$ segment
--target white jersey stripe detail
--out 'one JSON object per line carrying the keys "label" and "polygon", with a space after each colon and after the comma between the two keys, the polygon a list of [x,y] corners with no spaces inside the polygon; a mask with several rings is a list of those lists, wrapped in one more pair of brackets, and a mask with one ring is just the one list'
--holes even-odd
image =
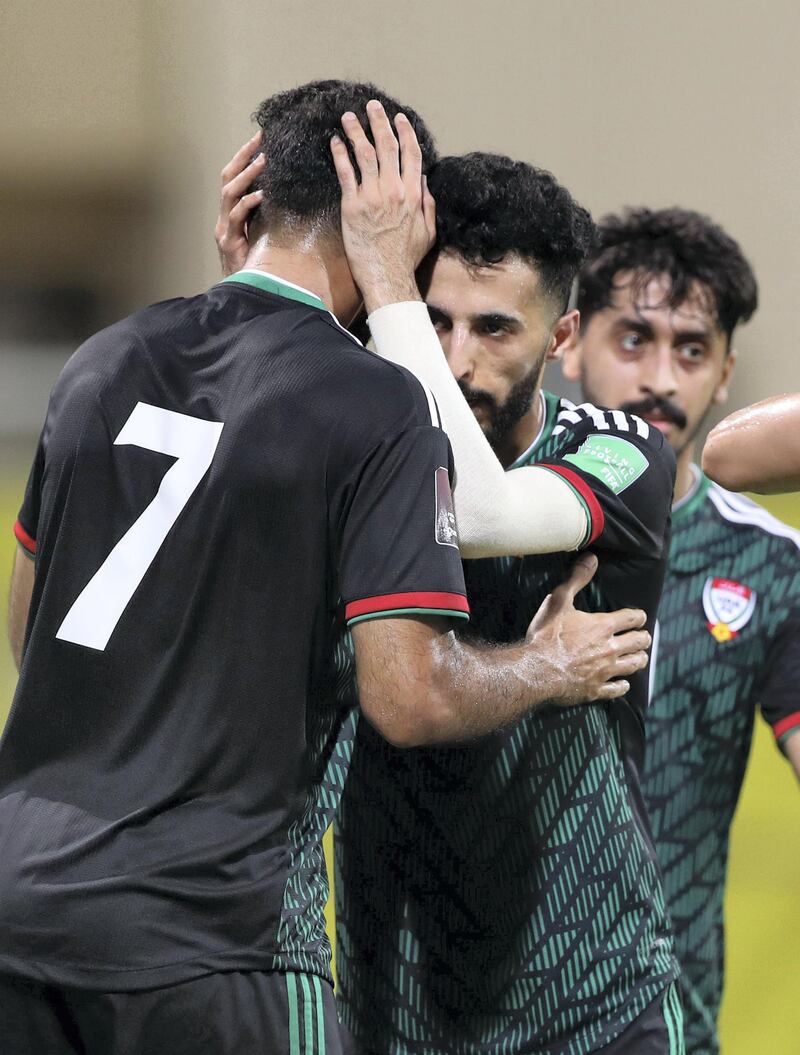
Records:
{"label": "white jersey stripe detail", "polygon": [[657,665],[660,634],[660,625],[658,620],[656,619],[653,630],[652,643],[650,653],[648,675],[648,707],[650,704],[654,695],[655,685],[656,665]]}
{"label": "white jersey stripe detail", "polygon": [[757,504],[725,490],[712,483],[708,492],[709,497],[723,518],[733,523],[744,524],[760,528],[773,536],[785,538],[793,542],[800,550],[800,532],[784,524]]}
{"label": "white jersey stripe detail", "polygon": [[431,419],[431,424],[436,427],[440,428],[446,432],[438,409],[438,405],[430,388],[427,383],[417,378],[425,393],[428,403]]}
{"label": "white jersey stripe detail", "polygon": [[557,422],[561,422],[565,421],[574,424],[576,424],[582,420],[583,415],[580,414],[574,411],[563,411],[558,414]]}
{"label": "white jersey stripe detail", "polygon": [[625,413],[619,410],[612,410],[611,412],[616,428],[621,431],[630,431],[629,417]]}
{"label": "white jersey stripe detail", "polygon": [[606,430],[610,429],[610,424],[607,419],[604,411],[589,403],[582,403],[577,409],[584,412],[587,417],[591,418],[596,428],[600,430]]}
{"label": "white jersey stripe detail", "polygon": [[640,417],[636,415],[631,415],[631,419],[636,423],[637,434],[643,438],[648,438],[650,431],[649,425]]}

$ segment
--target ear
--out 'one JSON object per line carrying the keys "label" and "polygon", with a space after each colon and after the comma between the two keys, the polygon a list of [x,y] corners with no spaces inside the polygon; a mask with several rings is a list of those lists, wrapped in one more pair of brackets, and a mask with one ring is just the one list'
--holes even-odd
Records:
{"label": "ear", "polygon": [[571,324],[564,332],[558,357],[562,358],[562,373],[567,380],[579,382],[581,374],[581,356],[582,346],[580,328],[580,313],[576,309],[561,317],[557,325],[569,319]]}
{"label": "ear", "polygon": [[737,357],[737,353],[735,349],[731,348],[726,357],[721,377],[715,389],[713,397],[713,403],[718,404],[723,404],[728,401],[730,380],[736,364]]}
{"label": "ear", "polygon": [[580,317],[578,310],[571,310],[562,315],[556,320],[546,356],[547,362],[553,362],[561,359],[576,340],[579,328]]}

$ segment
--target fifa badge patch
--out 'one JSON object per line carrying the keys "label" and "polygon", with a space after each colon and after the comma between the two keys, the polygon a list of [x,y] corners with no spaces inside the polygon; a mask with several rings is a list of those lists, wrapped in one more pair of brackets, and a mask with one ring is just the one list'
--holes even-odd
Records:
{"label": "fifa badge patch", "polygon": [[616,435],[603,436],[598,434],[592,434],[583,443],[575,453],[566,455],[563,460],[574,464],[579,468],[601,480],[616,496],[634,483],[649,466],[649,462],[636,445]]}
{"label": "fifa badge patch", "polygon": [[757,595],[753,590],[743,584],[724,578],[708,577],[703,590],[703,605],[709,631],[718,642],[722,643],[733,639],[749,621],[754,613]]}
{"label": "fifa badge patch", "polygon": [[456,522],[448,471],[445,467],[438,467],[435,472],[435,539],[438,544],[452,546],[458,549],[458,538]]}

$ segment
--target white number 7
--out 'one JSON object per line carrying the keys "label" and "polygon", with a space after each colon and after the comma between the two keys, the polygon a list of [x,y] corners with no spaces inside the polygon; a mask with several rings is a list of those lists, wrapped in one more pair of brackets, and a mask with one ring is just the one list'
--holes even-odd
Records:
{"label": "white number 7", "polygon": [[116,545],[73,604],[56,634],[57,638],[102,651],[167,535],[212,462],[224,423],[208,421],[139,402],[114,441],[115,446],[129,444],[176,457],[176,461],[165,474],[155,497]]}

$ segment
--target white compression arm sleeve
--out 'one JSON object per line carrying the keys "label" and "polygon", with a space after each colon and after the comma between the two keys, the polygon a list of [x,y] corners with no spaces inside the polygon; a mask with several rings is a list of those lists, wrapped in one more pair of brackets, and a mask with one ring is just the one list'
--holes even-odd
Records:
{"label": "white compression arm sleeve", "polygon": [[376,309],[368,320],[376,352],[384,358],[407,368],[431,389],[438,404],[453,450],[456,474],[454,501],[461,553],[468,558],[577,550],[585,541],[591,527],[585,506],[565,480],[545,468],[526,466],[507,473],[497,459],[451,373],[424,302],[402,302]]}

